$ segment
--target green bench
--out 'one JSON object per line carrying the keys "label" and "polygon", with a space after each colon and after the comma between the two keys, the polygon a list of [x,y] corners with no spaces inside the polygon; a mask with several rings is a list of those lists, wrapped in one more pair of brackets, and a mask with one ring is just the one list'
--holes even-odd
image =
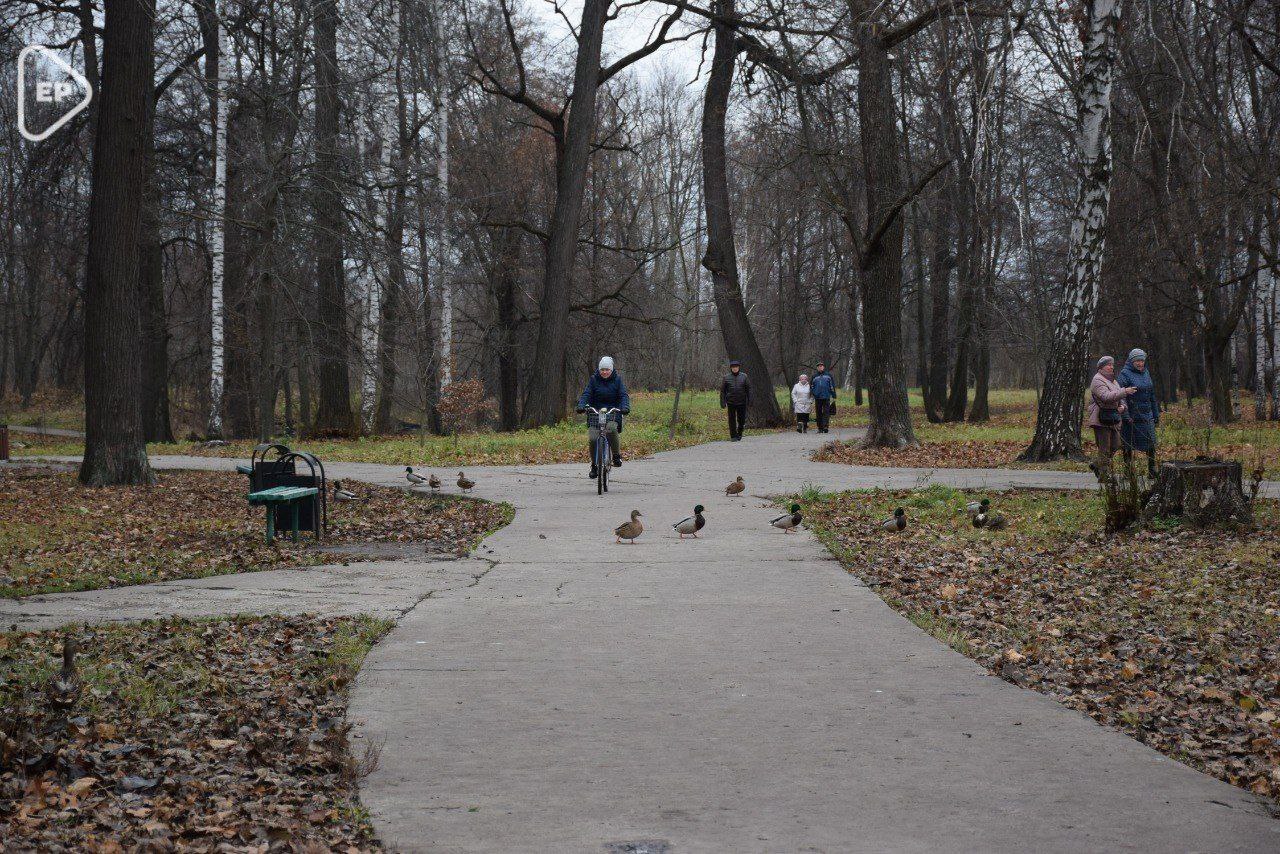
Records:
{"label": "green bench", "polygon": [[320,491],[314,487],[296,487],[282,486],[250,493],[247,497],[250,506],[266,506],[266,543],[272,544],[275,534],[275,512],[278,507],[289,507],[292,512],[292,535],[295,542],[299,541],[299,508],[302,501],[313,500]]}

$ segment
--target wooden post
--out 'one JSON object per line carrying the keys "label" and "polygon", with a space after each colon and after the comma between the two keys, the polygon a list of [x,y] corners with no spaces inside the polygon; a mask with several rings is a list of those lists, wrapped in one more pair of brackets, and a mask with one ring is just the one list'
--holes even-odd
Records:
{"label": "wooden post", "polygon": [[10,458],[9,432],[8,425],[0,424],[0,462],[8,462]]}

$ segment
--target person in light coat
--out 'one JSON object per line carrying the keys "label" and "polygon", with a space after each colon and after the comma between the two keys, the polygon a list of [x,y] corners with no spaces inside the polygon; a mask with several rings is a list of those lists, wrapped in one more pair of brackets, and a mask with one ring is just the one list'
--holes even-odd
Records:
{"label": "person in light coat", "polygon": [[1126,400],[1137,390],[1132,387],[1122,387],[1115,379],[1115,362],[1111,356],[1104,356],[1098,360],[1096,373],[1091,382],[1086,425],[1093,428],[1098,449],[1098,460],[1090,464],[1090,468],[1100,477],[1109,472],[1112,457],[1120,447],[1120,426],[1122,415],[1126,408]]}
{"label": "person in light coat", "polygon": [[797,422],[797,433],[807,433],[810,414],[814,405],[814,399],[807,374],[801,374],[791,391],[791,398]]}

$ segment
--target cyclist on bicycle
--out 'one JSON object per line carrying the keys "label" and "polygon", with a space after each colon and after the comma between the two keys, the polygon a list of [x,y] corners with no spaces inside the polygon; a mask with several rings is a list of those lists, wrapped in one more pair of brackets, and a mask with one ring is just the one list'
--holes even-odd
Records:
{"label": "cyclist on bicycle", "polygon": [[[622,416],[630,412],[629,396],[620,374],[615,370],[613,357],[603,355],[598,364],[598,370],[592,374],[577,403],[576,411],[581,414],[590,406],[600,409],[617,408],[622,412],[614,416],[617,420],[617,431],[606,430],[614,467],[621,467],[619,436],[622,429]],[[589,446],[592,456],[592,466],[589,477],[596,478],[599,474],[595,465],[595,449],[599,434],[599,426],[592,426],[589,433]]]}

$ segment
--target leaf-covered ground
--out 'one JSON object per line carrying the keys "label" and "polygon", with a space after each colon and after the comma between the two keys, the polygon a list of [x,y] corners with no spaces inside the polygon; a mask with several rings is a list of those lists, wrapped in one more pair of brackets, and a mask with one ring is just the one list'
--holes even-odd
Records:
{"label": "leaf-covered ground", "polygon": [[[924,417],[923,404],[915,392],[911,396],[914,429],[920,446],[900,449],[863,449],[855,442],[832,442],[818,450],[815,460],[863,466],[939,468],[1045,468],[1086,471],[1083,462],[1059,462],[1048,464],[1017,463],[1017,458],[1027,447],[1034,433],[1036,402],[1033,392],[1007,389],[991,391],[990,419],[981,423],[930,424]],[[1280,471],[1280,421],[1254,421],[1252,403],[1246,399],[1241,406],[1242,419],[1233,425],[1211,425],[1205,400],[1167,406],[1158,431],[1161,459],[1192,459],[1202,453],[1245,461],[1248,471],[1260,464],[1269,471]],[[1097,453],[1091,429],[1082,432],[1085,454]]]}
{"label": "leaf-covered ground", "polygon": [[[34,468],[0,469],[0,596],[92,589],[284,567],[309,566],[333,561],[304,535],[299,545],[281,536],[270,547],[264,542],[265,510],[246,505],[246,477],[234,473],[161,471],[153,488],[85,488],[77,483],[74,473]],[[412,543],[434,552],[465,554],[488,533],[510,521],[511,507],[462,497],[414,495],[402,490],[351,483],[346,485],[367,500],[354,503],[330,503],[329,532],[323,546],[386,542]],[[360,559],[344,552],[342,560]]]}
{"label": "leaf-covered ground", "polygon": [[[260,851],[275,850],[344,851],[377,849],[366,815],[356,799],[355,783],[376,761],[377,745],[352,755],[347,748],[347,687],[368,650],[391,624],[362,618],[319,619],[305,616],[157,622],[0,635],[0,850],[79,851]],[[61,642],[67,636],[76,638],[82,651],[75,659],[83,687],[75,704],[64,712],[48,702],[44,689],[61,665]]]}
{"label": "leaf-covered ground", "polygon": [[[1280,799],[1280,503],[1261,500],[1256,507],[1257,531],[1245,534],[1186,530],[1175,526],[1109,537],[1102,534],[1101,498],[1091,493],[1016,492],[986,495],[1010,523],[1004,531],[974,530],[962,506],[978,494],[933,487],[913,493],[879,492],[808,496],[806,517],[849,570],[863,578],[889,604],[935,636],[1012,682],[1048,694],[1067,706],[1124,731],[1169,756],[1260,795]],[[906,508],[911,524],[900,534],[881,534],[874,524],[898,506]]]}

